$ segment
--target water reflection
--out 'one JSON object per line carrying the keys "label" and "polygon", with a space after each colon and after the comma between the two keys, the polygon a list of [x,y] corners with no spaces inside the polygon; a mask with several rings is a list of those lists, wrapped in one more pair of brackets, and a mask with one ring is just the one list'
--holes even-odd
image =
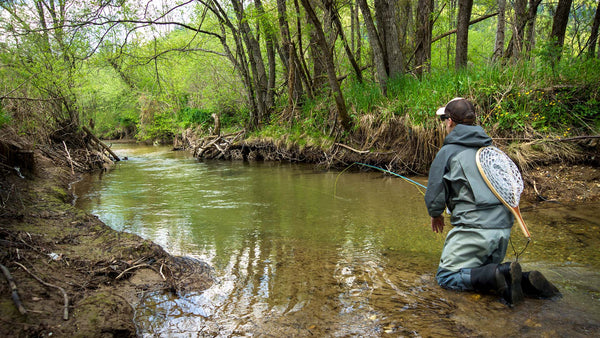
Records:
{"label": "water reflection", "polygon": [[[540,269],[559,285],[565,297],[557,301],[527,300],[523,306],[509,310],[494,297],[451,292],[440,289],[433,279],[444,237],[431,232],[421,193],[409,183],[377,173],[357,173],[317,172],[309,166],[274,163],[198,162],[184,153],[172,152],[165,148],[123,146],[116,151],[130,158],[100,179],[91,177],[77,186],[78,206],[92,212],[113,228],[136,233],[161,245],[171,253],[197,257],[215,268],[218,282],[203,293],[177,298],[162,294],[146,294],[137,314],[141,334],[148,336],[233,336],[254,335],[285,336],[455,336],[574,335],[598,333],[600,324],[599,232],[595,215],[600,208],[597,204],[576,208],[523,207],[523,211],[535,241],[521,259],[525,269]],[[524,244],[516,231],[514,246],[521,249]]]}

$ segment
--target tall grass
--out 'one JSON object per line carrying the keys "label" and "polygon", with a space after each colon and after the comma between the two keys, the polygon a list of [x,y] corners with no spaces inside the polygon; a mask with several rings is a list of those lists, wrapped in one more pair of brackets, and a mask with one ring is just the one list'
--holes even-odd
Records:
{"label": "tall grass", "polygon": [[409,116],[412,123],[426,127],[438,124],[435,115],[436,109],[455,97],[464,97],[474,102],[478,111],[480,124],[499,133],[512,133],[520,131],[532,131],[538,133],[551,133],[565,136],[577,133],[600,133],[600,60],[564,60],[553,73],[546,65],[539,62],[523,62],[517,65],[508,66],[490,66],[472,67],[463,72],[445,71],[434,72],[421,79],[408,75],[390,80],[388,84],[388,96],[384,97],[373,84],[361,84],[351,83],[344,88],[347,103],[356,114],[375,114],[383,121],[394,116]]}

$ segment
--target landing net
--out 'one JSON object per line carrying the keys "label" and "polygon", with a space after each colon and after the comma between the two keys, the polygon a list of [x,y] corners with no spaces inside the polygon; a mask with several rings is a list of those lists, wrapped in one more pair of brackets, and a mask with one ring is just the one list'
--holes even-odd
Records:
{"label": "landing net", "polygon": [[481,149],[478,153],[478,161],[490,184],[496,191],[500,198],[504,199],[505,202],[512,207],[518,207],[521,194],[523,190],[523,182],[521,174],[515,163],[503,152],[499,149],[493,146],[489,146]]}

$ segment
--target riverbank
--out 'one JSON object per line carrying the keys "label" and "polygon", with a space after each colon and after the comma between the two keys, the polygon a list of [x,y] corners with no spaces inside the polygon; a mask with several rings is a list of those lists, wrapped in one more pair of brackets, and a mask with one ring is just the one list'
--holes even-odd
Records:
{"label": "riverbank", "polygon": [[[28,178],[21,178],[15,174],[6,175],[1,182],[2,199],[0,239],[2,243],[1,263],[8,268],[17,286],[20,300],[27,311],[25,315],[20,314],[12,299],[8,283],[2,283],[2,298],[0,332],[5,336],[79,335],[84,336],[135,336],[137,332],[134,322],[136,304],[149,292],[156,290],[168,292],[183,292],[190,289],[201,290],[211,285],[210,268],[200,263],[188,264],[190,261],[171,256],[160,247],[135,235],[114,231],[94,216],[86,214],[72,206],[68,184],[77,178],[70,173],[70,168],[58,165],[36,152],[36,171]],[[528,203],[545,203],[549,201],[567,204],[594,201],[600,198],[600,175],[597,167],[582,165],[555,165],[535,167],[524,173],[527,186],[522,199]],[[198,277],[190,284],[182,285],[177,283],[183,275]],[[63,288],[67,295],[68,320],[64,319],[65,297],[57,287]],[[45,285],[36,280],[35,276],[46,283]]]}
{"label": "riverbank", "polygon": [[[147,292],[162,290],[175,293],[204,290],[212,284],[211,269],[204,264],[187,258],[171,256],[159,246],[136,235],[115,231],[94,216],[85,213],[72,206],[69,186],[76,178],[68,168],[56,165],[36,150],[34,172],[24,178],[12,173],[3,172],[0,181],[1,200],[0,211],[0,244],[0,263],[5,266],[17,289],[11,289],[6,282],[0,283],[0,334],[5,337],[44,336],[114,336],[125,337],[138,335],[134,320],[136,306]],[[19,312],[19,302],[24,312]]]}

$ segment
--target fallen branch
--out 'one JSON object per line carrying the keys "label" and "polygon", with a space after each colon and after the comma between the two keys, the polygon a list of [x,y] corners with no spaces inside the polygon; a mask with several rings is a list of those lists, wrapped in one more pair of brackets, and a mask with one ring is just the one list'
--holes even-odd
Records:
{"label": "fallen branch", "polygon": [[69,305],[69,301],[68,296],[65,290],[61,287],[45,282],[31,272],[24,266],[17,262],[13,262],[22,268],[35,279],[42,284],[48,287],[50,287],[55,288],[60,290],[63,296],[64,300],[64,304],[63,319],[68,321],[69,317],[69,311],[68,309]]}
{"label": "fallen branch", "polygon": [[104,143],[93,134],[86,126],[82,126],[82,129],[98,144],[110,153],[116,161],[120,161],[120,158]]}
{"label": "fallen branch", "polygon": [[148,264],[140,264],[128,268],[121,272],[115,279],[118,280],[126,273],[134,269],[145,267],[149,268],[156,272],[157,272],[155,268]]}
{"label": "fallen branch", "polygon": [[197,157],[201,157],[206,150],[207,150],[217,142],[221,139],[221,137],[217,137],[206,145],[201,147],[202,148],[198,154]]}
{"label": "fallen branch", "polygon": [[160,268],[159,272],[164,281],[166,281],[166,277],[164,275],[162,271],[164,264],[165,263],[162,263]]}
{"label": "fallen branch", "polygon": [[73,161],[71,157],[70,153],[66,145],[65,141],[62,141],[63,144],[66,152],[67,154],[67,159],[69,160],[73,175],[75,174],[74,172],[74,168]]}
{"label": "fallen branch", "polygon": [[580,140],[587,139],[595,139],[600,138],[600,135],[583,135],[581,136],[577,136],[565,138],[530,138],[526,137],[520,138],[519,137],[515,138],[510,137],[500,138],[492,138],[494,141],[499,140],[506,141],[510,141],[533,142],[539,141],[550,142],[563,142]]}
{"label": "fallen branch", "polygon": [[1,264],[0,263],[0,267],[10,287],[13,301],[15,305],[21,314],[26,314],[27,311],[20,300],[18,293],[18,290],[13,278],[8,269],[8,268]]}
{"label": "fallen branch", "polygon": [[600,138],[600,135],[584,135],[582,136],[578,136],[566,138],[562,138],[555,141],[561,142],[568,141],[580,140],[585,139],[591,139]]}
{"label": "fallen branch", "polygon": [[361,154],[366,154],[370,152],[369,150],[362,150],[364,151],[354,149],[354,148],[348,146],[340,143],[333,143],[336,145],[352,151]]}

